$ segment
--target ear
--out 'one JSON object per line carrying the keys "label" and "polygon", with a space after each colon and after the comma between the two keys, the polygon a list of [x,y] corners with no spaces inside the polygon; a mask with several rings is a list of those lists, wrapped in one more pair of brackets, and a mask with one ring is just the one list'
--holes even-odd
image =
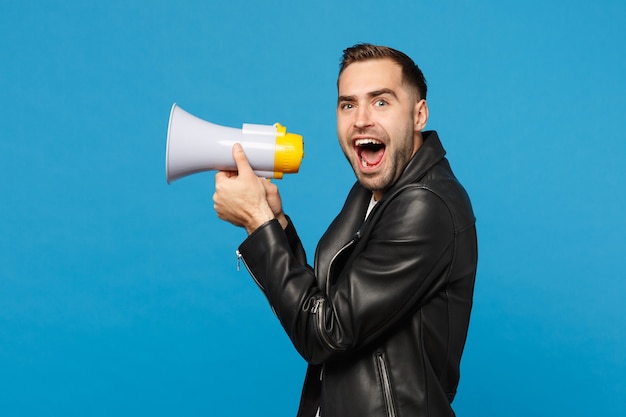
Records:
{"label": "ear", "polygon": [[422,131],[425,127],[427,123],[429,114],[428,107],[427,103],[425,99],[421,99],[416,102],[414,110],[414,127],[415,131]]}

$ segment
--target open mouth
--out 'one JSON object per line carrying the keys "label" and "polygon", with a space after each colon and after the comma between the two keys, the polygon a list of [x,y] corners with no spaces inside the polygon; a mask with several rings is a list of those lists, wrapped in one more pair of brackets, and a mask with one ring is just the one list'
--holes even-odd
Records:
{"label": "open mouth", "polygon": [[358,139],[353,142],[360,162],[362,167],[376,167],[381,161],[385,152],[385,145],[381,142],[375,139],[369,138]]}

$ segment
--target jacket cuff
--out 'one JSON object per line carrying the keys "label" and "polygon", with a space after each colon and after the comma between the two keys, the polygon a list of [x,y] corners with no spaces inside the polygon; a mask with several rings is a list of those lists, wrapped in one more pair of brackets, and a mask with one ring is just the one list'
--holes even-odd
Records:
{"label": "jacket cuff", "polygon": [[294,225],[292,222],[291,218],[289,216],[285,216],[289,222],[284,230],[284,232],[288,240],[290,247],[293,248],[299,245],[300,240]]}
{"label": "jacket cuff", "polygon": [[245,263],[250,273],[260,286],[265,290],[266,284],[266,276],[271,263],[272,254],[276,252],[278,247],[285,246],[285,253],[288,252],[288,242],[286,238],[285,232],[277,219],[272,219],[263,224],[253,231],[241,244],[238,250]]}

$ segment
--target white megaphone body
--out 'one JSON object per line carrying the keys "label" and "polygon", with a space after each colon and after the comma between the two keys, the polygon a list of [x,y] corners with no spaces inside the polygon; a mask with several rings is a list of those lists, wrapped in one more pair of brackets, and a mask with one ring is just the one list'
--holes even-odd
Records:
{"label": "white megaphone body", "polygon": [[266,178],[282,178],[284,173],[297,173],[303,156],[303,141],[301,135],[287,133],[285,127],[277,123],[273,125],[243,124],[241,129],[222,126],[207,122],[188,113],[174,103],[171,110],[168,129],[166,155],[166,179],[168,184],[182,177],[203,171],[218,170],[236,171],[236,165],[232,155],[232,148],[235,143],[241,143],[251,166],[257,175]]}

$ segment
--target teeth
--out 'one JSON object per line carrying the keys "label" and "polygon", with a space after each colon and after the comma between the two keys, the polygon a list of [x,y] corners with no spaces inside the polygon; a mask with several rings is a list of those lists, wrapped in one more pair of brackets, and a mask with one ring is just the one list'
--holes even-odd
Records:
{"label": "teeth", "polygon": [[[380,141],[376,139],[372,138],[359,138],[361,139],[356,139],[354,142],[354,146],[358,148],[358,147],[367,146],[384,146],[384,144]],[[360,159],[360,163],[362,167],[369,167],[371,166],[361,154],[359,151]]]}
{"label": "teeth", "polygon": [[359,139],[355,140],[355,144],[356,146],[371,145],[382,145],[382,142],[372,138],[366,138],[364,139]]}

